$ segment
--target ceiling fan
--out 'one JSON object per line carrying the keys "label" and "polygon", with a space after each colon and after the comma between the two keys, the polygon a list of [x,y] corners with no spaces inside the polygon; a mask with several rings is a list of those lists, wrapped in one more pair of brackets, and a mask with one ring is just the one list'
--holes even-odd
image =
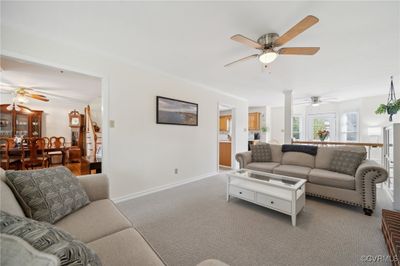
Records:
{"label": "ceiling fan", "polygon": [[276,33],[271,33],[265,34],[258,38],[257,42],[239,34],[237,34],[231,37],[232,40],[239,42],[252,48],[258,49],[261,53],[248,56],[232,62],[224,66],[227,67],[233,64],[255,58],[258,58],[259,61],[265,65],[270,63],[274,61],[279,55],[314,55],[319,51],[320,47],[299,47],[281,48],[278,50],[275,49],[283,45],[297,36],[315,24],[320,20],[314,16],[309,15],[302,20],[290,29],[284,34],[280,36]]}
{"label": "ceiling fan", "polygon": [[16,109],[14,110],[19,111],[21,107],[23,107],[28,109],[30,109],[25,106],[22,105],[25,104],[29,101],[29,98],[41,101],[48,102],[49,100],[45,95],[39,94],[33,89],[30,88],[18,87],[8,85],[6,86],[1,86],[0,88],[0,92],[4,94],[11,94],[15,96],[13,99],[12,103],[8,106],[7,105],[7,110],[11,110]]}
{"label": "ceiling fan", "polygon": [[331,102],[336,102],[337,99],[333,97],[328,97],[314,96],[310,96],[309,99],[302,100],[298,101],[294,100],[294,105],[310,105],[315,107],[320,105],[321,104]]}

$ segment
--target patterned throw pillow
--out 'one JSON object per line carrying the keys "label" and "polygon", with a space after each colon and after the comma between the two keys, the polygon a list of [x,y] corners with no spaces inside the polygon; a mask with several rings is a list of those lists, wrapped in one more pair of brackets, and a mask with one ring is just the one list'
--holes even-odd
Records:
{"label": "patterned throw pillow", "polygon": [[345,174],[354,176],[356,172],[357,169],[364,159],[365,157],[365,153],[348,151],[342,150],[335,150],[331,161],[329,170]]}
{"label": "patterned throw pillow", "polygon": [[72,174],[70,170],[62,166],[58,167],[37,170],[15,171],[6,171],[7,182],[12,189],[23,209],[27,217],[40,221],[45,221],[53,224],[65,216],[90,203],[89,198],[76,177]]}
{"label": "patterned throw pillow", "polygon": [[270,145],[267,143],[258,143],[260,144],[253,145],[251,154],[252,156],[252,162],[268,162],[272,161],[272,155]]}
{"label": "patterned throw pillow", "polygon": [[48,223],[35,221],[25,217],[20,217],[11,215],[1,210],[0,215],[0,230],[2,234],[6,234],[16,236],[21,238],[31,245],[35,249],[45,253],[54,255],[60,259],[61,266],[68,265],[81,265],[96,266],[101,265],[101,261],[95,252],[86,246],[83,242],[76,240],[69,234]]}

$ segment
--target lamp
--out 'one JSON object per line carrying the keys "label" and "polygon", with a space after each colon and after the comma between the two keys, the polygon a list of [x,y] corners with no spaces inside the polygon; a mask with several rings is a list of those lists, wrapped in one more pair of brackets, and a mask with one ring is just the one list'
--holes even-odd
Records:
{"label": "lamp", "polygon": [[278,55],[274,50],[270,49],[267,50],[259,56],[259,61],[263,63],[263,64],[267,64],[272,62],[276,59]]}

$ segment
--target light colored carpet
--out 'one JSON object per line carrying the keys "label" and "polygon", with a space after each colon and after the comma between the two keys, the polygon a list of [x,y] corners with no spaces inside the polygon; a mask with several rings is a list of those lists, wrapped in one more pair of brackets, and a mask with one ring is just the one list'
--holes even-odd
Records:
{"label": "light colored carpet", "polygon": [[[378,207],[372,217],[364,216],[362,209],[311,197],[307,197],[305,209],[297,216],[297,227],[292,227],[290,217],[274,211],[235,198],[229,202],[225,202],[225,174],[209,178],[121,203],[118,206],[133,223],[165,261],[170,266],[186,266],[195,265],[201,261],[211,258],[219,259],[233,266],[238,265],[362,265],[361,255],[388,255],[385,243],[380,228],[381,208],[392,209],[385,191],[378,189]],[[380,265],[390,265],[388,262]]]}

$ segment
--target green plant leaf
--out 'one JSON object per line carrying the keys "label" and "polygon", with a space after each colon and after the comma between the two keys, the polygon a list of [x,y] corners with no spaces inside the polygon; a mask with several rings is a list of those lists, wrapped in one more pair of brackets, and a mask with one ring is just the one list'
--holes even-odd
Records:
{"label": "green plant leaf", "polygon": [[386,112],[388,108],[388,106],[384,104],[380,104],[376,110],[375,109],[375,114],[382,114],[386,113]]}

